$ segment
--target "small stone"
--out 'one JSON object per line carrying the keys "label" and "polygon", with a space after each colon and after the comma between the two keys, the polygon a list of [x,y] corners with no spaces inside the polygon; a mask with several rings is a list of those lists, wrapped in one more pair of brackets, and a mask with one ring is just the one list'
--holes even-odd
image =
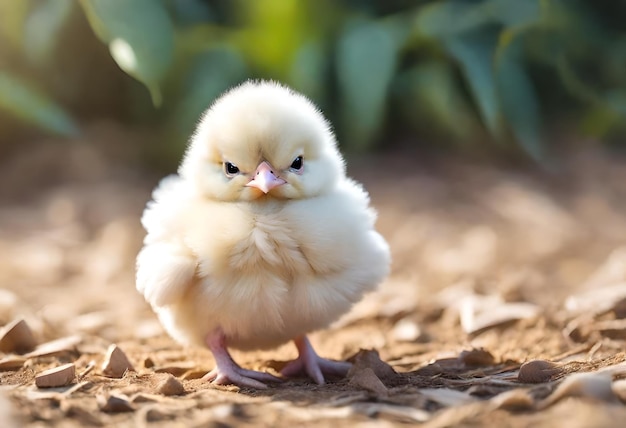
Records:
{"label": "small stone", "polygon": [[17,319],[5,326],[0,333],[0,351],[6,353],[25,353],[34,349],[37,343],[29,326],[23,319]]}
{"label": "small stone", "polygon": [[111,344],[108,349],[102,367],[103,375],[114,378],[122,378],[126,371],[134,371],[133,367],[126,355],[116,344]]}
{"label": "small stone", "polygon": [[521,365],[518,375],[518,381],[524,383],[541,383],[550,381],[553,376],[561,372],[561,370],[556,363],[544,360],[531,360]]}
{"label": "small stone", "polygon": [[35,379],[35,383],[38,388],[59,387],[69,385],[75,378],[75,366],[72,362],[52,369],[46,370],[37,375]]}
{"label": "small stone", "polygon": [[168,375],[163,381],[158,384],[157,391],[165,396],[180,395],[185,393],[184,387],[182,383],[172,375]]}

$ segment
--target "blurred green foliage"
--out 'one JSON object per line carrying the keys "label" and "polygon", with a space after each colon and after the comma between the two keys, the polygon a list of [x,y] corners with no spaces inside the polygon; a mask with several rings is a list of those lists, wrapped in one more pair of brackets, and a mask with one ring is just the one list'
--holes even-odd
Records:
{"label": "blurred green foliage", "polygon": [[212,0],[24,0],[0,2],[0,137],[21,136],[19,123],[31,125],[55,134],[74,135],[84,121],[105,117],[158,130],[161,140],[153,149],[163,155],[181,151],[199,116],[222,91],[248,78],[269,78],[282,81],[314,99],[335,125],[342,144],[350,150],[364,150],[402,140],[418,141],[429,140],[453,142],[452,147],[520,149],[538,161],[547,157],[549,131],[566,127],[568,135],[591,136],[599,140],[626,135],[626,2],[571,0],[358,0]]}

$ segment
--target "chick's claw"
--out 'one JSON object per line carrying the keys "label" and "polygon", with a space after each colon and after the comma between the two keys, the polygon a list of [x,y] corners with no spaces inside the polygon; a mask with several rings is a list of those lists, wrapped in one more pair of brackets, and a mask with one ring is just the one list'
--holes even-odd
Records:
{"label": "chick's claw", "polygon": [[270,374],[241,368],[232,358],[226,347],[226,339],[222,331],[218,329],[206,337],[206,344],[212,352],[215,359],[216,367],[202,378],[219,385],[235,384],[234,385],[266,390],[267,386],[264,382],[281,382],[281,379]]}
{"label": "chick's claw", "polygon": [[301,336],[293,340],[298,350],[299,355],[298,358],[292,361],[285,366],[281,372],[282,376],[291,377],[305,373],[318,384],[323,385],[325,382],[325,375],[340,377],[345,377],[352,365],[348,362],[336,361],[325,359],[317,355],[306,336]]}
{"label": "chick's claw", "polygon": [[267,389],[267,385],[262,382],[280,382],[280,379],[268,373],[265,373],[244,369],[234,364],[223,367],[218,366],[210,372],[204,376],[204,379],[218,385],[227,385],[232,384],[243,387],[247,387],[259,389]]}

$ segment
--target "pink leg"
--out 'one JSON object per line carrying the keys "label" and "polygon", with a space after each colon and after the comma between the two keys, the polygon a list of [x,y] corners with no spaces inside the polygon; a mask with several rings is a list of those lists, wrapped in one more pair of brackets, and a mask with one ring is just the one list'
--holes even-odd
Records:
{"label": "pink leg", "polygon": [[226,347],[226,338],[221,330],[217,330],[206,337],[206,344],[211,351],[216,361],[216,367],[210,372],[204,376],[204,379],[220,385],[231,384],[260,389],[265,389],[268,387],[262,382],[278,382],[282,380],[268,373],[264,373],[241,368],[232,358]]}
{"label": "pink leg", "polygon": [[351,366],[351,363],[345,362],[333,361],[319,357],[314,350],[306,336],[301,336],[293,339],[299,354],[298,358],[292,361],[285,366],[280,373],[285,376],[295,376],[304,372],[316,382],[321,385],[324,384],[324,375],[328,375],[344,377],[346,376]]}

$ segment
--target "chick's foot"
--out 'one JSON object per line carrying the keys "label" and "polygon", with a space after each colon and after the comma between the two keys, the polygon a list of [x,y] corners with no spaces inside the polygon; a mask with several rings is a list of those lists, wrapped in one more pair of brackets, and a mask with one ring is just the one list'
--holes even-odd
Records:
{"label": "chick's foot", "polygon": [[226,347],[226,340],[222,331],[217,331],[208,335],[206,339],[206,344],[213,354],[217,366],[203,377],[203,379],[219,385],[233,384],[239,386],[260,389],[266,389],[267,385],[262,382],[279,382],[282,380],[270,374],[241,368],[232,358]]}
{"label": "chick's foot", "polygon": [[290,377],[305,373],[317,383],[321,385],[325,383],[324,375],[336,376],[341,377],[345,377],[351,367],[351,363],[336,361],[325,359],[317,355],[306,336],[300,336],[293,340],[299,352],[298,358],[292,361],[285,366],[281,372],[282,376]]}

